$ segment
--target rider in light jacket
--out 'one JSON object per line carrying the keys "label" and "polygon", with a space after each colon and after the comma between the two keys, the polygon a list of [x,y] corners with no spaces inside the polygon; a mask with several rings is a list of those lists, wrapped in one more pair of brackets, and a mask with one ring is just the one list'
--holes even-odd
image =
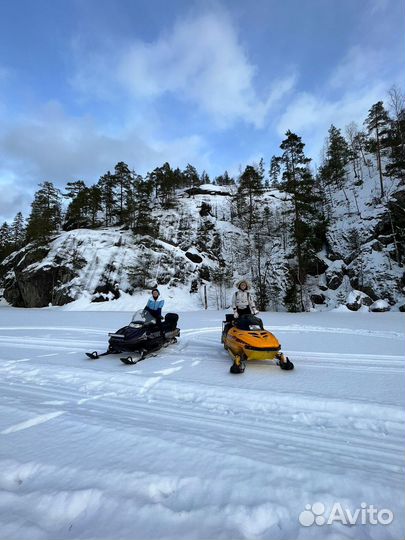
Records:
{"label": "rider in light jacket", "polygon": [[234,317],[236,318],[241,315],[247,314],[251,314],[255,315],[259,312],[256,307],[254,299],[249,290],[250,287],[248,282],[245,280],[241,280],[236,284],[237,290],[234,294],[232,300],[232,305],[234,312]]}

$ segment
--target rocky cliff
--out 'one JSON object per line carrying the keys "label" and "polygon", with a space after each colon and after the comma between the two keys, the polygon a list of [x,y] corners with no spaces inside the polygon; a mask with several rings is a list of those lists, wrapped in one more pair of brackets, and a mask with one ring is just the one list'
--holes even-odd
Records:
{"label": "rocky cliff", "polygon": [[[156,205],[152,212],[156,229],[154,236],[136,236],[131,231],[116,227],[97,229],[78,229],[61,233],[45,245],[30,244],[6,258],[0,266],[5,299],[12,305],[22,307],[36,307],[67,304],[86,294],[94,301],[113,300],[123,293],[132,294],[137,290],[151,287],[157,283],[166,287],[182,289],[186,294],[194,295],[208,285],[208,300],[211,307],[224,307],[228,304],[233,280],[240,276],[252,277],[258,254],[251,251],[252,239],[239,225],[233,211],[234,194],[231,189],[206,185],[191,192],[179,191],[175,207],[167,210]],[[404,268],[399,260],[389,207],[390,201],[403,201],[405,188],[399,182],[390,179],[385,202],[379,200],[376,171],[368,169],[363,181],[357,183],[348,175],[347,184],[339,189],[330,189],[325,200],[328,223],[325,245],[305,283],[306,309],[330,309],[345,303],[350,309],[404,309]],[[268,189],[256,202],[269,219],[269,228],[260,235],[259,264],[266,268],[266,284],[271,292],[267,309],[285,309],[285,291],[288,284],[288,261],[292,248],[291,239],[283,226],[283,210],[289,203],[285,195],[274,189]]]}

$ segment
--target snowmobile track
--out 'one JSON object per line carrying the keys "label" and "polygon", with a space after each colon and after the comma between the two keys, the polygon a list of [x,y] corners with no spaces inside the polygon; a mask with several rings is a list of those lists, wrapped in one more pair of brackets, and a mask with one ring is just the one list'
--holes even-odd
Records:
{"label": "snowmobile track", "polygon": [[[74,313],[53,310],[33,311],[6,310],[2,325],[11,324],[0,332],[0,405],[0,463],[2,467],[3,506],[0,510],[0,523],[10,537],[43,538],[91,537],[95,539],[132,537],[134,510],[139,538],[192,537],[196,530],[205,538],[248,538],[298,538],[310,536],[360,538],[403,538],[403,481],[405,477],[405,420],[403,414],[404,389],[403,322],[400,315],[366,316],[346,317],[340,314],[264,315],[277,324],[272,328],[298,369],[287,375],[269,362],[252,362],[243,377],[235,378],[228,373],[230,361],[220,342],[221,313],[201,312],[179,316],[185,327],[177,345],[136,366],[123,366],[115,354],[90,363],[83,353],[87,350],[105,350],[107,338],[106,320],[114,329],[121,315]],[[338,501],[354,511],[362,501],[394,511],[395,521],[390,528],[360,526],[302,529],[298,519],[306,504],[318,501],[328,505]],[[315,328],[324,325],[326,330],[317,336]],[[22,312],[27,326],[20,326]],[[87,328],[93,320],[98,329]]]}
{"label": "snowmobile track", "polygon": [[[100,418],[108,418],[108,424],[115,429],[123,424],[129,429],[141,429],[148,432],[157,430],[164,418],[165,431],[172,433],[175,441],[177,434],[188,435],[187,444],[192,446],[209,445],[209,449],[218,452],[222,446],[232,445],[232,440],[238,440],[238,446],[232,452],[249,459],[250,453],[254,451],[255,459],[260,459],[264,462],[276,455],[279,463],[287,465],[287,458],[292,451],[296,455],[294,467],[310,466],[311,458],[319,465],[335,469],[342,467],[368,474],[373,473],[373,478],[383,481],[388,475],[391,482],[398,486],[402,485],[404,468],[404,444],[400,437],[385,442],[379,434],[372,436],[368,433],[365,437],[353,434],[353,430],[345,432],[318,429],[296,421],[294,425],[276,416],[266,415],[265,419],[257,421],[257,414],[242,413],[240,418],[228,414],[212,412],[180,403],[171,396],[146,402],[132,400],[130,412],[125,398],[108,395],[89,396],[79,392],[64,391],[62,387],[54,391],[46,390],[36,385],[18,384],[9,385],[1,384],[3,395],[29,395],[40,400],[68,400],[60,408],[63,412],[75,417],[80,416],[81,422],[99,424]],[[218,403],[218,408],[223,407],[223,403]]]}

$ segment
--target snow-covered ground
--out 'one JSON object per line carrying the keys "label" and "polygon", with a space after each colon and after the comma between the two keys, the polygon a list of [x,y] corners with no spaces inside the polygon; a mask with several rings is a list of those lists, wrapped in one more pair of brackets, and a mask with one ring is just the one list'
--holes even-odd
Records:
{"label": "snow-covered ground", "polygon": [[[398,539],[404,536],[404,315],[399,313],[264,313],[264,322],[278,337],[297,369],[285,373],[275,366],[261,363],[249,364],[244,375],[229,374],[230,361],[220,342],[221,311],[180,313],[181,336],[179,343],[135,366],[125,366],[114,356],[92,361],[84,357],[84,351],[104,350],[107,334],[129,322],[129,312],[76,312],[59,309],[24,309],[0,308],[0,538],[5,539],[129,538],[138,539],[234,539],[349,538]],[[353,513],[364,504],[392,511],[395,519],[388,525],[356,524],[352,526],[340,523],[306,526],[300,524],[299,515],[315,502],[325,504],[325,519],[336,502]]]}

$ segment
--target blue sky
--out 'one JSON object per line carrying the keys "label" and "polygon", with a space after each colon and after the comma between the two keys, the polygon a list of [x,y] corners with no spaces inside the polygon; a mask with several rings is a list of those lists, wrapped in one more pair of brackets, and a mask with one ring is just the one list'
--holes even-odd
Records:
{"label": "blue sky", "polygon": [[372,104],[387,97],[387,91],[394,84],[403,87],[405,42],[403,24],[405,17],[403,0],[203,0],[197,1],[169,0],[0,0],[1,11],[0,32],[0,221],[12,219],[19,208],[27,214],[32,196],[39,182],[50,180],[61,187],[68,181],[81,178],[90,184],[123,159],[141,175],[168,160],[172,166],[185,167],[189,162],[214,177],[226,169],[232,174],[263,157],[267,166],[272,155],[277,154],[285,132],[288,128],[302,136],[308,154],[316,165],[330,123],[343,128],[353,120],[361,124]]}

